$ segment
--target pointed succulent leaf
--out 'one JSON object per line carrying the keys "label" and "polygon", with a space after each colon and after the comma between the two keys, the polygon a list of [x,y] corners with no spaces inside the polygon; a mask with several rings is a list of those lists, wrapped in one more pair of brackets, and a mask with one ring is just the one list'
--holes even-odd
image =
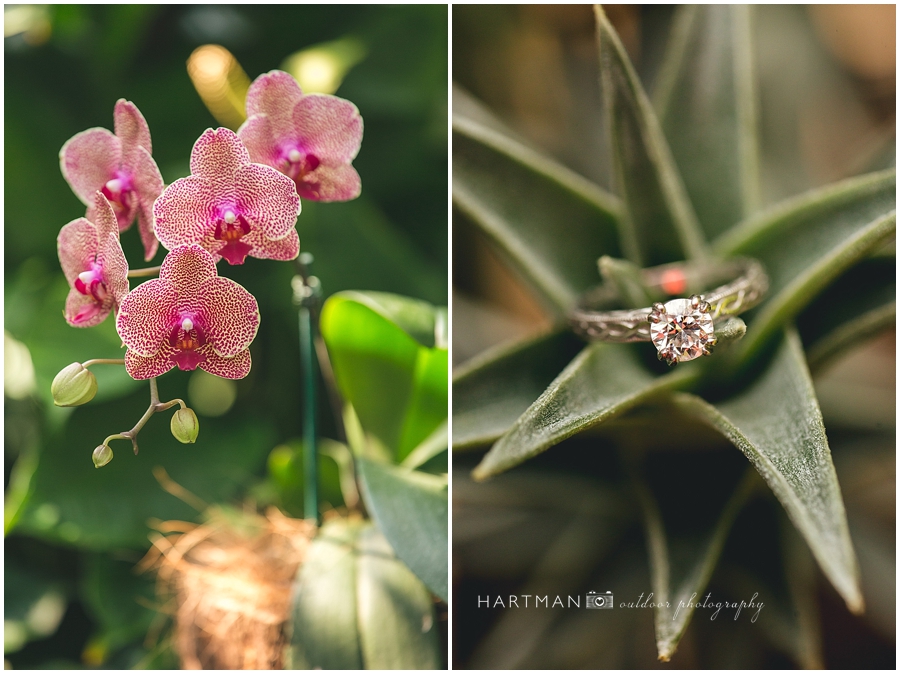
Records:
{"label": "pointed succulent leaf", "polygon": [[433,669],[440,666],[432,603],[426,588],[395,556],[389,544],[371,523],[334,520],[323,527],[310,547],[306,560],[299,570],[292,614],[293,624],[291,650],[294,667],[314,669]]}
{"label": "pointed succulent leaf", "polygon": [[329,351],[338,385],[346,400],[351,403],[364,429],[392,451],[397,461],[401,461],[446,419],[448,367],[447,349],[423,347],[422,340],[433,344],[438,311],[418,300],[378,293],[344,292],[332,296],[325,302],[320,321],[322,334]]}
{"label": "pointed succulent leaf", "polygon": [[853,612],[860,612],[863,606],[857,562],[849,535],[845,511],[819,408],[798,336],[793,330],[787,333],[767,368],[751,386],[732,398],[714,406],[693,395],[679,394],[674,397],[684,410],[718,429],[743,452],[766,481],[809,546],[823,571]]}
{"label": "pointed succulent leaf", "polygon": [[449,443],[449,431],[446,419],[426,438],[408,454],[401,464],[406,468],[414,469],[424,465],[432,459],[448,449]]}
{"label": "pointed succulent leaf", "polygon": [[758,138],[755,107],[756,93],[752,64],[750,19],[752,8],[747,5],[682,5],[676,12],[671,35],[653,98],[656,111],[699,221],[708,239],[712,239],[752,214],[759,205]]}
{"label": "pointed succulent leaf", "polygon": [[554,332],[510,345],[504,345],[483,354],[456,369],[453,381],[453,450],[457,451],[487,445],[499,439],[542,393],[558,374],[583,347],[583,343],[568,330]]}
{"label": "pointed succulent leaf", "polygon": [[[758,476],[749,469],[721,510],[711,530],[705,530],[691,535],[681,532],[675,534],[667,533],[659,504],[644,480],[635,474],[635,488],[642,512],[649,553],[652,587],[656,604],[655,621],[658,656],[661,661],[669,661],[676,650],[693,614],[696,597],[702,596],[717,564],[726,540],[736,517],[752,492]],[[676,564],[676,556],[672,554],[674,548],[691,551],[690,556]]]}
{"label": "pointed succulent leaf", "polygon": [[814,372],[833,358],[862,341],[894,325],[896,316],[896,263],[894,258],[874,257],[862,262],[845,273],[835,281],[811,304],[798,317],[797,324],[806,352],[806,356],[810,369]]}
{"label": "pointed succulent leaf", "polygon": [[365,501],[369,511],[400,559],[436,594],[448,603],[448,498],[447,479],[429,474],[367,460],[361,457],[358,463]]}
{"label": "pointed succulent leaf", "polygon": [[274,70],[258,77],[248,89],[246,104],[248,118],[238,131],[253,161],[271,166],[292,179],[300,198],[326,202],[351,200],[359,196],[361,189],[360,177],[351,164],[360,148],[363,132],[363,120],[354,104],[338,97],[324,94],[303,94],[298,83],[289,73]]}
{"label": "pointed succulent leaf", "polygon": [[477,226],[500,251],[517,272],[535,289],[551,310],[563,316],[581,292],[597,282],[596,259],[600,254],[618,255],[619,250],[616,229],[620,208],[619,201],[594,184],[511,137],[455,110],[453,118],[453,200],[455,207]]}
{"label": "pointed succulent leaf", "polygon": [[889,240],[895,233],[895,170],[891,170],[849,179],[835,185],[803,194],[746,221],[716,241],[715,247],[722,255],[746,255],[760,260],[766,269],[770,283],[767,300],[754,313],[748,334],[740,348],[743,359],[753,355],[762,344],[805,307],[835,278]]}
{"label": "pointed succulent leaf", "polygon": [[601,7],[595,6],[596,13],[602,89],[609,121],[612,156],[612,173],[617,191],[623,200],[626,213],[622,228],[622,246],[627,257],[637,264],[647,266],[681,259],[703,257],[706,253],[706,245],[696,217],[653,109],[620,40]]}
{"label": "pointed succulent leaf", "polygon": [[533,457],[565,439],[630,409],[644,400],[660,392],[686,385],[695,380],[698,371],[688,363],[680,365],[678,369],[662,377],[654,377],[639,361],[630,345],[597,343],[587,347],[574,359],[489,451],[473,472],[475,479],[483,479],[509,469]]}

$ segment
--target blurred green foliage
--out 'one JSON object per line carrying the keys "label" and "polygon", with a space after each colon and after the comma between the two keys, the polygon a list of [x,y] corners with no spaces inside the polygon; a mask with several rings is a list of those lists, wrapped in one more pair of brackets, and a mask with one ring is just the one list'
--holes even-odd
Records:
{"label": "blurred green foliage", "polygon": [[[197,519],[199,513],[160,488],[151,470],[162,465],[174,481],[207,503],[240,500],[250,491],[258,501],[276,503],[297,516],[299,475],[293,457],[299,449],[301,400],[297,316],[291,297],[292,266],[256,260],[222,271],[248,289],[258,300],[263,322],[252,348],[252,374],[237,383],[235,403],[223,415],[210,417],[197,405],[201,429],[196,445],[181,445],[169,433],[167,416],[152,419],[140,436],[141,453],[135,458],[126,443],[113,443],[116,459],[102,470],[93,469],[89,453],[106,435],[131,427],[146,407],[148,391],[115,366],[97,365],[98,397],[83,408],[65,411],[51,406],[48,385],[58,370],[74,361],[122,355],[111,320],[87,331],[69,328],[61,315],[66,285],[58,265],[55,241],[59,229],[85,211],[59,173],[58,150],[74,134],[92,126],[111,128],[115,100],[133,100],[150,124],[153,154],[167,183],[187,174],[191,147],[206,128],[219,126],[196,93],[184,67],[188,57],[200,44],[220,44],[232,52],[250,78],[282,66],[284,59],[305,47],[343,38],[358,40],[366,57],[349,71],[335,94],[355,102],[366,122],[362,147],[354,165],[362,177],[363,195],[352,203],[304,204],[298,223],[302,249],[315,255],[312,271],[321,279],[326,295],[352,288],[392,292],[447,305],[447,8],[443,6],[112,6],[52,5],[32,12],[49,27],[6,37],[5,182],[5,328],[29,349],[37,380],[30,396],[6,399],[7,534],[6,562],[13,575],[26,567],[50,589],[31,591],[36,598],[59,586],[70,600],[57,632],[6,653],[13,667],[71,666],[80,660],[95,666],[171,666],[158,644],[144,641],[149,613],[132,600],[152,582],[128,571],[147,548],[148,519]],[[191,381],[193,374],[176,370],[159,380],[161,397],[186,399],[208,388]],[[325,459],[323,500],[342,505],[336,464]],[[136,227],[122,234],[123,248],[134,266],[142,266]],[[322,435],[335,437],[335,425],[321,404]]]}

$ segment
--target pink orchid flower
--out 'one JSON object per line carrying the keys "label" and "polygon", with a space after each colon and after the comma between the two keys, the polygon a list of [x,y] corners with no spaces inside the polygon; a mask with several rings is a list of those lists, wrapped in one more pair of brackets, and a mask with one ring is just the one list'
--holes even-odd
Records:
{"label": "pink orchid flower", "polygon": [[60,152],[60,162],[63,175],[77,196],[89,207],[87,217],[91,219],[90,207],[94,192],[101,191],[115,212],[120,232],[130,227],[136,215],[146,260],[151,260],[159,245],[154,233],[152,205],[164,188],[162,176],[151,155],[152,149],[149,128],[143,116],[133,103],[120,98],[114,109],[114,134],[104,128],[92,128],[77,134],[67,141]]}
{"label": "pink orchid flower", "polygon": [[361,189],[360,177],[351,164],[359,151],[363,130],[363,121],[356,106],[349,101],[326,94],[304,94],[295,79],[286,72],[275,70],[257,77],[248,91],[246,102],[248,118],[238,131],[253,160],[274,167],[295,181],[297,192],[301,198],[325,202],[350,200],[359,196]]}
{"label": "pink orchid flower", "polygon": [[118,224],[115,213],[105,196],[100,192],[95,192],[90,212],[93,222],[83,217],[70,222],[61,229],[58,238],[58,254],[62,269],[71,289],[67,298],[64,313],[67,322],[74,327],[90,327],[101,323],[111,311],[116,311],[129,289],[127,261],[120,245]]}
{"label": "pink orchid flower", "polygon": [[190,165],[192,175],[175,181],[161,194],[154,206],[156,233],[163,245],[170,250],[186,244],[198,243],[212,253],[216,262],[223,257],[231,265],[242,264],[247,256],[266,259],[291,260],[299,255],[299,238],[294,226],[300,210],[300,201],[290,180],[270,167],[252,163],[246,148],[234,132],[225,128],[206,130],[197,141],[192,151]]}
{"label": "pink orchid flower", "polygon": [[251,365],[249,346],[256,334],[260,319],[256,300],[247,290],[232,280],[218,276],[213,255],[197,243],[173,249],[164,259],[157,279],[150,280],[134,288],[124,299],[119,310],[116,327],[119,335],[127,347],[125,362],[127,372],[133,379],[146,379],[159,376],[176,366],[182,370],[193,370],[198,367],[212,374],[229,379],[239,379],[248,375]]}

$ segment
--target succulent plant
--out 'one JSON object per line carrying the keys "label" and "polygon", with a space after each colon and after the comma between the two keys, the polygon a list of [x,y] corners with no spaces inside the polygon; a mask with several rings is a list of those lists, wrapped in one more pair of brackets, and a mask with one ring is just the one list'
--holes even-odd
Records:
{"label": "succulent plant", "polygon": [[[811,373],[895,322],[895,169],[871,171],[761,207],[759,143],[749,7],[699,6],[678,9],[651,99],[603,9],[595,9],[604,114],[613,188],[609,192],[528,144],[463,89],[453,90],[453,226],[473,227],[534,291],[557,326],[544,334],[485,352],[457,369],[453,384],[455,665],[482,668],[573,668],[651,666],[654,657],[668,661],[686,637],[682,666],[770,666],[784,655],[802,667],[823,666],[815,565],[853,614],[866,610],[856,546],[869,534],[860,517],[849,521]],[[642,307],[639,268],[682,260],[728,259],[739,256],[759,259],[769,274],[769,292],[756,308],[722,326],[721,351],[671,369],[655,361],[649,344],[583,343],[567,325],[566,317],[581,293],[598,283],[597,260],[606,281],[619,287],[621,309]],[[475,599],[515,596],[580,596],[609,589],[616,596],[614,611],[494,610]],[[867,434],[858,428],[835,436],[853,458],[878,473],[876,445],[893,447],[893,431]],[[714,620],[700,603],[710,592],[714,601],[762,601],[764,608]]]}

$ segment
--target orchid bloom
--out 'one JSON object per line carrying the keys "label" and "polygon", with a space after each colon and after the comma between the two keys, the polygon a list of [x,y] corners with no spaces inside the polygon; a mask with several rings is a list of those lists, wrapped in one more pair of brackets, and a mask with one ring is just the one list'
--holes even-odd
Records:
{"label": "orchid bloom", "polygon": [[218,276],[213,256],[197,243],[173,249],[164,259],[158,277],[134,288],[123,300],[117,318],[117,331],[127,348],[125,363],[128,374],[135,379],[147,379],[159,376],[176,366],[182,370],[193,370],[198,367],[212,374],[229,379],[239,379],[248,375],[251,365],[249,346],[256,334],[260,319],[256,300],[247,290],[232,280]]}
{"label": "orchid bloom", "polygon": [[228,128],[209,129],[201,135],[193,148],[190,161],[191,175],[175,181],[163,192],[154,205],[156,233],[163,245],[170,250],[186,244],[198,243],[211,252],[216,262],[223,257],[231,265],[243,264],[247,256],[266,259],[291,260],[299,255],[299,238],[294,226],[300,210],[300,201],[290,180],[268,166],[251,163],[249,154],[238,136]]}
{"label": "orchid bloom", "polygon": [[301,198],[325,202],[350,200],[359,196],[361,189],[360,177],[351,164],[359,151],[363,130],[363,121],[356,106],[348,100],[325,94],[304,94],[295,79],[286,72],[275,70],[258,77],[249,88],[246,100],[248,118],[238,131],[253,160],[274,167],[292,179]]}
{"label": "orchid bloom", "polygon": [[149,128],[143,116],[133,103],[120,98],[114,109],[114,134],[104,128],[92,128],[77,134],[67,141],[60,151],[60,162],[62,173],[76,195],[89,207],[87,217],[92,218],[90,207],[94,192],[101,191],[115,212],[120,232],[130,227],[136,215],[146,260],[152,259],[159,244],[154,233],[152,205],[164,188],[163,179],[153,158]]}
{"label": "orchid bloom", "polygon": [[105,196],[100,192],[95,192],[90,212],[93,222],[84,217],[76,219],[63,227],[58,236],[58,254],[62,269],[71,289],[67,298],[64,313],[67,322],[74,327],[90,327],[101,323],[111,311],[116,311],[129,289],[127,261],[120,245],[118,224],[115,213]]}

